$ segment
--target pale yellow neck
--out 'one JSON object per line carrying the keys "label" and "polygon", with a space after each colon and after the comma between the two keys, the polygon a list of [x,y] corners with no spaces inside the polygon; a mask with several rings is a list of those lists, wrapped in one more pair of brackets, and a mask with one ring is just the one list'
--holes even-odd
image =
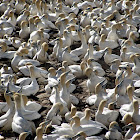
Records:
{"label": "pale yellow neck", "polygon": [[90,120],[90,111],[87,111],[85,115],[85,119],[88,120]]}
{"label": "pale yellow neck", "polygon": [[73,117],[76,113],[76,108],[72,108],[71,113],[71,117]]}
{"label": "pale yellow neck", "polygon": [[36,131],[37,139],[38,140],[42,140],[43,132],[43,127],[41,126],[39,127],[38,127]]}
{"label": "pale yellow neck", "polygon": [[77,118],[75,120],[75,124],[78,128],[80,125],[80,120],[81,119]]}

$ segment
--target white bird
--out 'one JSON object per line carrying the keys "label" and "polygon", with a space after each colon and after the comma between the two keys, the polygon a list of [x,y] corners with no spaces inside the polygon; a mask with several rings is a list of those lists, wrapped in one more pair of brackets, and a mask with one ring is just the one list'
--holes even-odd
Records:
{"label": "white bird", "polygon": [[28,49],[23,48],[23,49],[20,50],[20,52],[16,52],[13,59],[12,58],[11,65],[12,69],[16,72],[18,72],[18,63],[21,61],[24,54],[28,54]]}
{"label": "white bird", "polygon": [[98,109],[95,115],[95,120],[105,125],[105,126],[109,126],[109,125],[111,122],[116,121],[117,118],[119,114],[119,112],[115,110],[111,110],[107,111],[106,109],[103,113],[104,106],[105,106],[107,101],[106,100],[102,100],[99,105]]}
{"label": "white bird", "polygon": [[88,75],[87,86],[88,88],[90,93],[95,93],[95,88],[96,84],[100,82],[105,80],[105,84],[107,81],[104,77],[97,76],[94,71],[90,68],[87,68],[85,74],[86,72],[87,77]]}
{"label": "white bird", "polygon": [[66,76],[69,72],[70,71],[66,72],[62,74],[61,74],[60,78],[61,88],[60,92],[60,96],[67,104],[68,108],[70,108],[71,104],[70,94],[67,90],[66,83],[65,84],[66,80]]}
{"label": "white bird", "polygon": [[117,140],[122,140],[123,137],[120,131],[121,130],[117,122],[116,121],[112,121],[109,126],[109,130],[105,135],[106,139]]}
{"label": "white bird", "polygon": [[103,128],[99,126],[98,127],[94,125],[87,124],[85,125],[81,125],[80,122],[80,118],[78,116],[74,116],[72,119],[74,120],[74,123],[72,125],[72,129],[74,133],[75,134],[76,134],[81,131],[85,132],[87,136],[90,136],[99,134],[102,130]]}
{"label": "white bird", "polygon": [[105,74],[105,72],[100,64],[93,59],[91,58],[90,57],[87,61],[87,67],[93,69],[93,71],[95,71],[97,76],[103,77]]}
{"label": "white bird", "polygon": [[137,52],[137,54],[131,55],[130,58],[131,60],[134,64],[133,69],[132,67],[133,72],[134,72],[138,75],[140,76],[139,68],[140,66],[139,58],[140,60],[140,56]]}
{"label": "white bird", "polygon": [[48,75],[48,83],[45,87],[45,91],[48,93],[51,93],[52,89],[51,91],[51,87],[56,86],[54,85],[58,85],[59,82],[56,76],[56,70],[52,67],[51,66],[48,70],[49,74]]}
{"label": "white bird", "polygon": [[28,107],[26,107],[26,103],[25,99],[26,101],[25,95],[21,95],[21,110],[23,117],[27,120],[31,121],[37,119],[38,119],[42,116],[35,110],[37,109],[33,110],[28,110]]}
{"label": "white bird", "polygon": [[25,119],[24,118],[21,111],[21,98],[19,94],[17,93],[14,94],[15,109],[15,114],[13,118],[12,126],[12,130],[17,133],[19,134],[26,131],[26,132],[30,132],[34,133],[35,131],[35,124],[32,122],[28,121]]}
{"label": "white bird", "polygon": [[0,49],[1,47],[0,54],[0,58],[3,59],[1,58],[6,59],[13,59],[13,58],[16,53],[16,51],[8,51],[7,48],[8,50],[7,45],[1,43]]}
{"label": "white bird", "polygon": [[111,29],[109,33],[108,32],[107,40],[116,41],[120,38],[118,36],[116,32],[116,31],[119,25],[120,26],[119,24],[118,24],[113,24],[111,27]]}
{"label": "white bird", "polygon": [[107,40],[105,35],[103,34],[102,33],[101,38],[99,41],[99,47],[102,51],[103,50],[107,47],[111,48],[112,49],[117,48],[119,45],[116,41],[112,40]]}
{"label": "white bird", "polygon": [[70,52],[70,48],[71,47],[67,46],[63,49],[62,54],[62,59],[63,61],[67,61],[67,62],[69,65],[76,64],[78,60],[79,61],[80,60],[78,56],[75,54]]}
{"label": "white bird", "polygon": [[81,47],[79,47],[71,51],[71,53],[75,54],[79,57],[81,58],[84,57],[85,53],[86,54],[88,47],[87,42],[86,35],[85,31],[83,34],[80,29],[80,31],[79,31],[78,29],[78,34],[80,39],[81,39],[82,44]]}
{"label": "white bird", "polygon": [[26,3],[25,0],[20,0],[22,1],[17,0],[15,4],[16,13],[19,14],[23,9]]}
{"label": "white bird", "polygon": [[20,86],[21,87],[27,85],[29,85],[32,81],[32,79],[27,77],[23,77],[25,78],[20,78],[16,80],[16,84]]}
{"label": "white bird", "polygon": [[13,69],[12,71],[11,67],[8,67],[7,64],[4,64],[2,68],[0,70],[1,74],[13,74]]}
{"label": "white bird", "polygon": [[66,113],[65,116],[65,120],[68,122],[70,122],[73,116],[75,116],[77,110],[75,106],[72,105],[71,107],[71,111]]}
{"label": "white bird", "polygon": [[[122,116],[123,116],[127,113],[130,113],[131,114],[133,110],[133,101],[138,99],[140,98],[138,98],[134,95],[134,91],[132,86],[129,85],[127,88],[127,92],[129,99],[131,102],[128,104],[123,104],[120,109],[121,110],[119,110]],[[140,108],[140,107],[139,106],[139,108]]]}
{"label": "white bird", "polygon": [[129,124],[124,126],[123,129],[129,128],[127,129],[130,129],[126,132],[125,136],[125,139],[131,139],[133,136],[134,135],[137,133],[138,133],[136,129],[136,124],[132,122],[133,123],[129,123]]}
{"label": "white bird", "polygon": [[86,99],[86,103],[88,103],[90,105],[95,105],[93,106],[98,107],[101,101],[107,97],[107,94],[104,88],[105,84],[104,82],[106,82],[104,80],[102,81],[97,84],[96,84],[95,88],[95,92],[94,95],[92,95]]}
{"label": "white bird", "polygon": [[112,54],[112,49],[107,47],[105,50],[105,52],[104,59],[105,63],[109,65],[113,60],[117,59],[121,61],[121,57],[115,54]]}
{"label": "white bird", "polygon": [[24,66],[25,64],[29,62],[30,63],[35,66],[40,66],[40,62],[36,60],[30,59],[23,59],[18,63],[18,67]]}
{"label": "white bird", "polygon": [[22,21],[27,21],[28,18],[30,14],[30,12],[26,10],[22,13],[24,14],[21,14],[21,15],[17,17],[17,24],[20,25]]}
{"label": "white bird", "polygon": [[137,125],[140,125],[140,123],[139,116],[140,118],[139,109],[139,104],[137,100],[134,100],[133,103],[133,111],[131,115],[132,117],[133,122]]}
{"label": "white bird", "polygon": [[33,66],[34,68],[35,78],[43,78],[41,79],[49,77],[48,76],[48,71],[44,70],[43,68],[37,67],[33,65],[31,64],[33,63],[28,62],[24,65],[26,66],[22,66],[19,68],[20,72],[21,72],[26,76],[30,76],[30,72],[29,71],[28,66]]}
{"label": "white bird", "polygon": [[33,66],[29,66],[30,74],[30,76],[32,80],[31,84],[23,86],[21,89],[21,93],[27,96],[34,95],[39,91],[39,86],[36,80],[34,71],[34,67]]}
{"label": "white bird", "polygon": [[19,32],[19,37],[23,39],[25,39],[29,37],[30,33],[30,31],[27,24],[29,23],[25,21],[22,21],[21,24],[21,30]]}
{"label": "white bird", "polygon": [[35,60],[37,60],[42,63],[46,63],[48,59],[48,53],[47,55],[48,48],[48,44],[45,42],[44,42],[41,47],[41,49],[37,52],[33,58]]}
{"label": "white bird", "polygon": [[54,87],[55,90],[53,91],[56,92],[52,95],[51,95],[49,99],[50,99],[50,100],[53,104],[54,105],[57,103],[61,103],[63,105],[63,109],[62,113],[64,114],[68,112],[67,104],[64,99],[60,97],[60,93],[59,92],[61,91],[58,91],[58,88],[56,84]]}
{"label": "white bird", "polygon": [[27,110],[34,111],[38,111],[43,107],[38,103],[37,102],[28,100],[28,97],[26,95],[22,95],[22,99],[24,100],[24,108]]}
{"label": "white bird", "polygon": [[100,127],[107,130],[107,127],[101,123],[97,121],[92,121],[91,118],[91,110],[88,108],[86,108],[85,111],[85,116],[80,119],[81,126],[82,125],[87,125],[91,126],[89,125],[93,126],[92,125],[96,127]]}
{"label": "white bird", "polygon": [[60,125],[62,120],[61,116],[60,116],[63,111],[63,104],[59,102],[58,102],[54,104],[49,111],[46,116],[46,120],[48,120],[52,121],[52,124],[59,125]]}
{"label": "white bird", "polygon": [[57,29],[57,28],[49,19],[48,21],[48,16],[49,15],[45,14],[43,15],[42,15],[41,19],[42,23],[43,23],[48,27],[52,29]]}
{"label": "white bird", "polygon": [[85,76],[86,63],[82,61],[80,64],[81,65],[70,65],[69,67],[66,61],[63,61],[62,66],[67,70],[65,71],[69,71],[70,70],[73,75],[77,77],[75,78],[80,78]]}
{"label": "white bird", "polygon": [[43,123],[39,124],[39,126],[36,130],[36,138],[35,136],[34,140],[45,140],[52,139],[56,139],[60,136],[57,134],[52,134],[46,135],[48,134],[43,134],[44,129],[46,129],[47,132],[48,130],[51,126],[52,125],[47,123],[49,122],[41,122]]}
{"label": "white bird", "polygon": [[14,104],[11,99],[10,95],[7,95],[10,93],[4,93],[5,98],[8,106],[8,109],[6,113],[0,117],[0,126],[1,130],[10,130],[12,128],[11,123],[12,125],[12,121],[14,114],[15,109]]}

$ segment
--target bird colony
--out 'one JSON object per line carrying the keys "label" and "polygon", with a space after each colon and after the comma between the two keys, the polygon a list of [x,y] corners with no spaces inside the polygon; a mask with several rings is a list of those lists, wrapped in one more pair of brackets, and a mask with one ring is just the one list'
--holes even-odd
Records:
{"label": "bird colony", "polygon": [[140,140],[140,47],[140,0],[49,0],[1,0],[0,3],[0,140],[8,139],[31,140],[109,140]]}

